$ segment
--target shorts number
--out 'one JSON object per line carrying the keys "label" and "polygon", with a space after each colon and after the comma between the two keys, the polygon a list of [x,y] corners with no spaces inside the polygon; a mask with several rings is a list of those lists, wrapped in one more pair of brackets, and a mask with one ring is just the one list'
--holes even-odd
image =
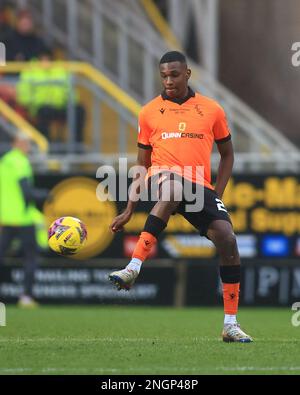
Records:
{"label": "shorts number", "polygon": [[217,205],[218,210],[221,211],[225,211],[227,214],[227,211],[225,207],[223,202],[219,199],[216,198],[215,201],[218,202]]}

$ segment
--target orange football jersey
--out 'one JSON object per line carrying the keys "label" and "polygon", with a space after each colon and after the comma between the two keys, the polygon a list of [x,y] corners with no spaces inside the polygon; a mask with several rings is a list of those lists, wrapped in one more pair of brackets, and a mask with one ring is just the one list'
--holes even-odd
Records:
{"label": "orange football jersey", "polygon": [[[172,169],[176,173],[180,174],[191,181],[203,184],[208,188],[213,189],[211,182],[211,170],[210,159],[214,141],[218,144],[228,141],[231,137],[226,118],[223,108],[214,100],[196,93],[189,89],[189,94],[184,101],[168,99],[164,94],[157,97],[144,106],[140,112],[139,123],[138,146],[145,149],[152,149],[151,158],[151,166],[148,170],[148,177],[158,172],[161,168]],[[199,165],[202,173],[196,170]]]}

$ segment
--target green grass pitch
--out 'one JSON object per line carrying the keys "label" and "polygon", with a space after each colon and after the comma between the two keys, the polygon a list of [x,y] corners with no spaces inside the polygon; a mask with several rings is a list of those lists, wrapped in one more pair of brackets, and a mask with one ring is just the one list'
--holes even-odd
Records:
{"label": "green grass pitch", "polygon": [[189,308],[181,309],[125,306],[73,307],[43,306],[33,310],[26,310],[7,306],[6,327],[0,327],[0,374],[66,374],[125,375],[154,374],[160,375],[213,374],[300,374],[300,326],[294,327],[291,323],[293,311],[290,309],[240,308],[239,320],[243,329],[253,336],[255,342],[250,344],[224,343],[220,340],[223,317],[222,309],[216,308]]}

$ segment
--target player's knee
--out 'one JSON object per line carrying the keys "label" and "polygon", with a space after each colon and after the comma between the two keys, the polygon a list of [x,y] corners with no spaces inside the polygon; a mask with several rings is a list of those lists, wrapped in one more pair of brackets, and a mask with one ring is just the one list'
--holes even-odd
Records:
{"label": "player's knee", "polygon": [[219,236],[216,244],[217,248],[222,251],[227,251],[231,253],[237,250],[237,244],[236,237],[234,233],[230,232]]}
{"label": "player's knee", "polygon": [[234,233],[229,233],[231,234],[226,235],[225,239],[227,244],[233,247],[234,247],[238,244],[237,243],[236,237]]}

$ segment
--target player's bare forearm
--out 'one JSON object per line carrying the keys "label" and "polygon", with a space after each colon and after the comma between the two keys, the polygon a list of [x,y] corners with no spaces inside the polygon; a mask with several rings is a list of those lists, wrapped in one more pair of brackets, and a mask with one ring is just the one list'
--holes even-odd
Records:
{"label": "player's bare forearm", "polygon": [[147,170],[151,165],[151,150],[146,150],[139,147],[137,158],[137,164],[140,168],[140,172],[134,179],[131,186],[129,196],[128,202],[125,211],[131,215],[134,211],[137,205],[138,201],[137,197],[141,195],[141,188],[144,188],[144,182]]}
{"label": "player's bare forearm", "polygon": [[221,158],[218,171],[215,189],[220,198],[222,198],[225,189],[230,177],[232,173],[233,162],[233,158]]}
{"label": "player's bare forearm", "polygon": [[126,209],[125,210],[128,214],[132,215],[135,210],[135,209],[137,205],[138,201],[132,201],[130,197],[129,197]]}
{"label": "player's bare forearm", "polygon": [[225,143],[218,146],[221,157],[218,170],[216,182],[215,186],[215,190],[221,199],[222,198],[224,191],[229,180],[231,176],[234,160],[234,156],[233,149],[231,141]]}
{"label": "player's bare forearm", "polygon": [[131,217],[134,212],[139,200],[142,191],[141,188],[145,189],[145,178],[147,171],[148,167],[151,166],[151,150],[147,150],[139,148],[138,152],[137,163],[136,174],[130,188],[127,206],[125,210],[112,221],[110,228],[112,232],[119,232],[123,230],[125,225],[130,221]]}

